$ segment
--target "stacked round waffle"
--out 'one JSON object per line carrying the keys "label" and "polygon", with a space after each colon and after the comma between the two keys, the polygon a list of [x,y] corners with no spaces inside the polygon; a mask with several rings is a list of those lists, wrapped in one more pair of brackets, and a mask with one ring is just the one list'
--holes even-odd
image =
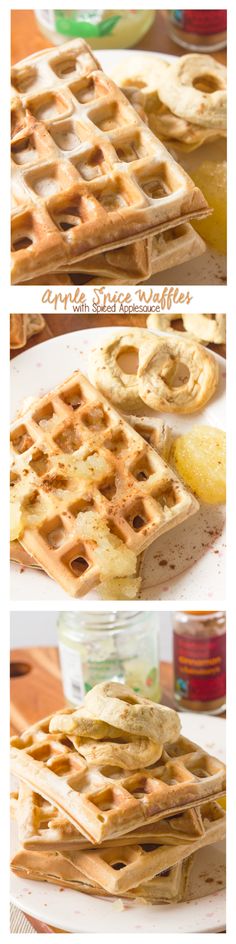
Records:
{"label": "stacked round waffle", "polygon": [[132,104],[154,133],[170,147],[186,151],[196,150],[204,143],[226,137],[227,103],[226,78],[226,67],[209,55],[195,53],[187,54],[169,61],[156,55],[141,53],[134,58],[126,56],[113,72],[114,79],[123,90]]}
{"label": "stacked round waffle", "polygon": [[12,804],[18,823],[21,848],[14,856],[11,864],[14,872],[21,876],[68,886],[92,895],[123,896],[161,902],[183,900],[187,895],[187,882],[194,854],[201,848],[217,841],[225,836],[225,814],[217,799],[225,793],[225,769],[223,764],[180,734],[180,722],[176,712],[138,696],[121,684],[106,682],[98,685],[87,694],[83,705],[76,709],[68,708],[36,724],[20,737],[13,737],[11,743],[11,769],[20,782],[19,793],[14,795]]}

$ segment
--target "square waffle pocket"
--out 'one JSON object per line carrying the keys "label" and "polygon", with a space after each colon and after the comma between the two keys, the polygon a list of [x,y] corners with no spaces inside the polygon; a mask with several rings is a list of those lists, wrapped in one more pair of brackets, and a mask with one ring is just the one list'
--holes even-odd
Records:
{"label": "square waffle pocket", "polygon": [[103,74],[86,44],[79,40],[74,40],[55,50],[46,50],[15,65],[12,71],[13,98],[12,103],[12,283],[29,280],[103,250],[125,244],[210,212],[202,193],[145,124],[117,86]]}
{"label": "square waffle pocket", "polygon": [[100,843],[112,837],[123,836],[128,832],[146,824],[172,815],[192,806],[196,806],[225,792],[225,768],[224,764],[181,735],[175,743],[164,747],[159,763],[152,767],[131,774],[123,773],[115,767],[89,768],[72,744],[68,736],[49,734],[50,716],[34,725],[23,734],[11,739],[11,771],[16,777],[54,806],[87,838],[93,843]]}
{"label": "square waffle pocket", "polygon": [[[26,411],[12,424],[11,433],[12,458],[11,489],[13,512],[16,517],[14,536],[19,538],[26,551],[72,596],[81,596],[97,585],[105,577],[112,575],[103,559],[126,551],[133,552],[134,560],[161,534],[177,525],[198,510],[198,503],[188,492],[165,462],[95,389],[78,370],[64,383],[40,399],[34,401]],[[104,555],[104,528],[106,537],[119,545],[116,554],[113,547],[109,547],[109,554]],[[88,529],[87,520],[94,523],[91,533]],[[116,572],[116,576],[130,575]],[[125,560],[123,553],[122,567]]]}

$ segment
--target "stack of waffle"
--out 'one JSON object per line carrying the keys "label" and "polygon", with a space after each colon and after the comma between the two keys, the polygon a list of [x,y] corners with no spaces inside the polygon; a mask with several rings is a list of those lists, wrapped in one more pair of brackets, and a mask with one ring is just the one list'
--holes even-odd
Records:
{"label": "stack of waffle", "polygon": [[134,283],[148,279],[151,274],[203,253],[205,246],[188,221],[207,215],[209,210],[202,193],[149,128],[115,83],[106,77],[88,46],[82,40],[74,40],[56,49],[45,50],[15,65],[12,70],[12,283],[61,284],[78,283],[82,280]]}
{"label": "stack of waffle", "polygon": [[176,712],[139,697],[124,685],[106,682],[98,685],[87,694],[83,705],[76,709],[68,708],[34,725],[20,737],[13,737],[11,744],[11,771],[20,782],[19,793],[13,796],[12,805],[18,824],[21,849],[14,855],[11,865],[17,875],[73,888],[91,895],[127,897],[153,902],[174,902],[186,899],[189,874],[196,851],[223,838],[225,834],[225,814],[217,799],[225,793],[225,768],[221,762],[181,735],[179,718]]}

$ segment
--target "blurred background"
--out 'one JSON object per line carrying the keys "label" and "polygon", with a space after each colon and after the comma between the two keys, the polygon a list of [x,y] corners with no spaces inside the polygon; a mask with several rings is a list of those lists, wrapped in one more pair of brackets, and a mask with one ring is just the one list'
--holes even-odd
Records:
{"label": "blurred background", "polygon": [[85,11],[75,10],[12,10],[11,15],[12,41],[12,64],[20,59],[51,45],[61,43],[79,36],[83,38],[95,49],[136,47],[136,49],[151,50],[174,55],[182,55],[184,50],[213,51],[218,60],[225,63],[226,53],[226,10],[202,10],[178,11],[166,10],[156,11],[147,9],[139,11],[113,10],[89,10]]}
{"label": "blurred background", "polygon": [[43,717],[60,709],[64,703],[76,705],[82,702],[87,692],[96,684],[110,680],[126,684],[138,694],[177,709],[225,716],[226,671],[226,616],[224,611],[188,611],[162,612],[133,609],[119,611],[114,608],[108,610],[45,612],[12,612],[11,617],[11,653],[10,664],[11,686],[11,733],[18,733]]}
{"label": "blurred background", "polygon": [[[29,612],[13,612],[11,618],[11,649],[28,647],[33,646],[56,646],[58,639],[57,631],[58,613],[52,612],[43,613]],[[170,661],[172,657],[172,613],[155,613],[156,620],[160,628],[160,656],[162,660]]]}

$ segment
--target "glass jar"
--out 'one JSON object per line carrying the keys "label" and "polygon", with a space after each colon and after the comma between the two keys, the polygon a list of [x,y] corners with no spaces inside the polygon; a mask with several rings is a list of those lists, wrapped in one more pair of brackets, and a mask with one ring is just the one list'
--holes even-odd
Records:
{"label": "glass jar", "polygon": [[227,38],[227,10],[207,10],[203,9],[191,10],[180,10],[175,10],[167,11],[168,27],[170,36],[175,42],[189,51],[204,52],[212,52],[222,49],[226,46]]}
{"label": "glass jar", "polygon": [[173,634],[174,664],[174,689],[175,697],[182,709],[213,714],[219,714],[224,710],[226,694],[226,614],[222,611],[177,612],[174,617]]}
{"label": "glass jar", "polygon": [[59,615],[58,628],[59,650],[64,694],[70,704],[77,704],[83,700],[84,695],[95,685],[108,679],[126,684],[136,692],[155,701],[160,701],[159,648],[159,630],[156,613],[130,612],[109,612],[94,612],[78,613],[64,612]]}
{"label": "glass jar", "polygon": [[77,37],[83,38],[94,49],[105,48],[126,48],[135,45],[145,34],[151,26],[155,18],[155,11],[149,10],[102,10],[88,10],[36,10],[35,15],[41,31],[52,43],[56,45]]}

